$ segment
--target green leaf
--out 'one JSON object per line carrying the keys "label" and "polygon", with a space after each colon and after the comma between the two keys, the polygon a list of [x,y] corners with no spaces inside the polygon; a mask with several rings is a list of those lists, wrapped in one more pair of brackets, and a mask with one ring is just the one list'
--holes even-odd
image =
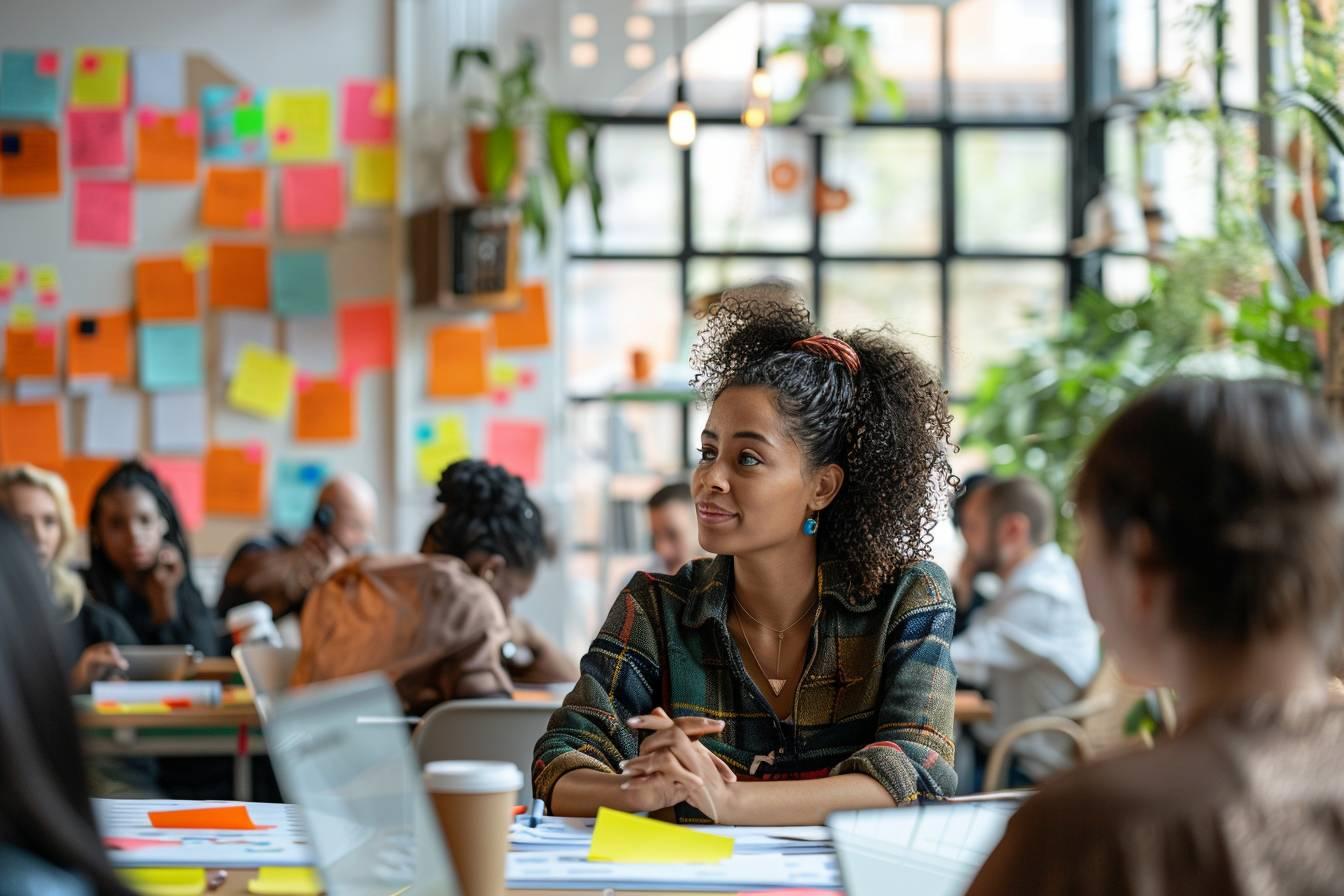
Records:
{"label": "green leaf", "polygon": [[600,235],[603,231],[603,223],[601,213],[601,208],[603,201],[603,192],[597,171],[597,148],[598,128],[594,125],[585,125],[587,136],[586,153],[583,170],[583,177],[589,196],[595,231]]}
{"label": "green leaf", "polygon": [[540,247],[545,250],[549,235],[549,224],[547,216],[544,185],[540,177],[534,173],[528,176],[526,188],[521,208],[523,227],[532,230],[537,234]]}
{"label": "green leaf", "polygon": [[489,193],[496,198],[505,198],[514,176],[518,161],[517,156],[517,137],[515,129],[505,124],[497,124],[487,135],[485,164],[486,184]]}
{"label": "green leaf", "polygon": [[880,83],[884,99],[892,115],[898,117],[904,114],[904,96],[902,88],[893,78],[882,78]]}
{"label": "green leaf", "polygon": [[493,72],[494,68],[493,57],[491,51],[484,47],[462,47],[455,52],[450,84],[455,87],[459,82],[467,61],[474,60],[487,70]]}
{"label": "green leaf", "polygon": [[569,137],[576,130],[582,128],[584,122],[574,113],[550,108],[547,113],[545,129],[547,150],[551,172],[556,184],[560,205],[564,206],[575,183],[575,178],[569,148]]}

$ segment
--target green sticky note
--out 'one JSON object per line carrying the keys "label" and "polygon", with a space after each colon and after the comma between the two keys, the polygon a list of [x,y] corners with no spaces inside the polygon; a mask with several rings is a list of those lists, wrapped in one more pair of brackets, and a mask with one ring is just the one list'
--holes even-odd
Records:
{"label": "green sticky note", "polygon": [[201,327],[197,325],[142,325],[139,330],[139,363],[141,387],[147,391],[166,391],[196,389],[203,387],[203,352]]}
{"label": "green sticky note", "polygon": [[238,106],[234,111],[233,128],[233,136],[238,139],[261,137],[264,131],[265,116],[263,107],[258,104]]}
{"label": "green sticky note", "polygon": [[684,827],[603,807],[598,810],[588,858],[592,862],[615,862],[669,864],[715,864],[731,858],[734,845],[732,838],[690,830]]}
{"label": "green sticky note", "polygon": [[125,883],[142,896],[197,896],[205,891],[207,882],[204,869],[196,868],[124,868],[117,871]]}
{"label": "green sticky note", "polygon": [[315,870],[307,867],[260,867],[254,880],[248,882],[248,892],[260,896],[316,896],[323,891],[323,886]]}
{"label": "green sticky note", "polygon": [[318,251],[277,251],[271,255],[272,307],[276,313],[284,317],[323,316],[331,313],[331,283],[326,253]]}

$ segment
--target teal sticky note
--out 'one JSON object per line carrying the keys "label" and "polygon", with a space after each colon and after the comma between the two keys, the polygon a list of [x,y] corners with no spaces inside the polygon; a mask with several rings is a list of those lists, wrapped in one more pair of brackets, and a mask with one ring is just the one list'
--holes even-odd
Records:
{"label": "teal sticky note", "polygon": [[139,366],[141,387],[148,391],[167,391],[202,388],[204,384],[202,330],[199,325],[142,325],[139,330]]}
{"label": "teal sticky note", "polygon": [[59,55],[54,51],[3,50],[0,54],[0,119],[55,121],[58,115],[58,87]]}
{"label": "teal sticky note", "polygon": [[311,316],[324,316],[331,313],[331,286],[327,255],[319,251],[274,251],[271,256],[272,306],[277,314],[288,317]]}
{"label": "teal sticky note", "polygon": [[322,483],[327,479],[328,469],[323,462],[286,459],[277,459],[275,475],[271,497],[271,514],[273,525],[282,530],[297,531],[307,528],[312,521]]}

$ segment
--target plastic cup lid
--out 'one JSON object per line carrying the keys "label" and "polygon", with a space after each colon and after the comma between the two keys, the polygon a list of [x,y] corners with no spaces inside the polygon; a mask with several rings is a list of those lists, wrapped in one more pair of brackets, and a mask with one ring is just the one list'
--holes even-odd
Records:
{"label": "plastic cup lid", "polygon": [[436,761],[424,765],[423,778],[426,789],[432,792],[477,794],[484,793],[516,792],[521,789],[524,781],[522,772],[512,763],[492,761]]}
{"label": "plastic cup lid", "polygon": [[269,620],[273,618],[272,610],[266,603],[259,601],[254,601],[237,606],[228,611],[226,615],[226,622],[230,628],[234,628]]}

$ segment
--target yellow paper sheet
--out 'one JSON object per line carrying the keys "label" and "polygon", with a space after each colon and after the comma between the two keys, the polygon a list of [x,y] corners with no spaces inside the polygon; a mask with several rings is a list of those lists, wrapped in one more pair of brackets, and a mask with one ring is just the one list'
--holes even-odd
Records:
{"label": "yellow paper sheet", "polygon": [[276,91],[268,92],[266,99],[266,121],[271,161],[281,162],[326,160],[333,156],[332,102],[330,94],[324,91]]}
{"label": "yellow paper sheet", "polygon": [[281,419],[288,411],[297,366],[288,356],[254,345],[247,345],[242,349],[237,370],[228,392],[228,399],[232,406],[268,419]]}
{"label": "yellow paper sheet", "polygon": [[118,871],[119,876],[134,890],[142,896],[197,896],[205,891],[207,882],[204,868],[125,868]]}
{"label": "yellow paper sheet", "polygon": [[315,869],[303,867],[260,867],[256,877],[248,883],[248,892],[260,896],[316,896],[324,890]]}
{"label": "yellow paper sheet", "polygon": [[395,201],[397,173],[395,146],[371,146],[367,147],[355,147],[353,155],[354,176],[353,181],[353,199],[356,204],[368,206],[389,205]]}
{"label": "yellow paper sheet", "polygon": [[734,842],[732,838],[690,830],[677,825],[638,816],[603,807],[599,809],[588,856],[590,862],[606,862],[700,864],[714,864],[732,857]]}
{"label": "yellow paper sheet", "polygon": [[471,450],[464,419],[458,414],[439,419],[435,425],[425,424],[429,435],[423,432],[417,437],[416,462],[421,480],[429,485],[437,483],[443,470],[452,463],[471,456]]}
{"label": "yellow paper sheet", "polygon": [[74,55],[70,91],[70,105],[75,108],[125,108],[128,104],[128,51],[123,48],[91,47],[76,48]]}

